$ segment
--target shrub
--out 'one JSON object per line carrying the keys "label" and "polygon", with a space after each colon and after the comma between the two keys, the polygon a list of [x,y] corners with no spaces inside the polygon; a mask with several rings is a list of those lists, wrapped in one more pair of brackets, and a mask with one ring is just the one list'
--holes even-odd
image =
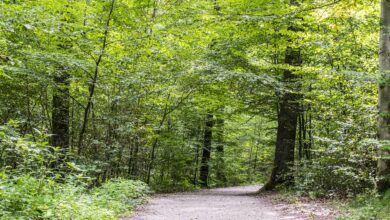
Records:
{"label": "shrub", "polygon": [[[0,126],[0,219],[8,220],[19,219],[100,219],[116,219],[120,215],[131,211],[134,206],[143,202],[148,192],[147,185],[139,181],[120,179],[114,179],[104,183],[101,187],[88,190],[86,186],[89,179],[85,172],[74,163],[69,161],[63,161],[63,157],[58,149],[48,145],[45,135],[36,130],[38,136],[21,136],[17,133],[13,126]],[[58,163],[60,156],[62,162],[59,169]]]}
{"label": "shrub", "polygon": [[319,197],[352,196],[374,189],[375,185],[376,165],[376,149],[378,145],[377,141],[368,139],[353,144],[344,142],[334,142],[327,147],[321,149],[316,152],[318,156],[314,159],[310,161],[301,161],[296,164],[294,172],[295,182],[295,189],[302,194],[308,194]]}
{"label": "shrub", "polygon": [[120,215],[130,212],[135,206],[143,202],[148,192],[147,184],[137,181],[117,179],[108,182],[103,185],[88,192],[86,188],[68,183],[64,184],[54,182],[47,179],[38,179],[28,176],[17,177],[10,179],[3,175],[0,185],[0,219],[83,219],[115,219]]}
{"label": "shrub", "polygon": [[344,209],[344,214],[340,215],[338,219],[342,220],[346,219],[351,220],[364,220],[369,219],[382,220],[386,220],[390,219],[389,212],[390,214],[390,189],[382,196],[374,192],[359,195],[351,201],[349,205],[345,211]]}

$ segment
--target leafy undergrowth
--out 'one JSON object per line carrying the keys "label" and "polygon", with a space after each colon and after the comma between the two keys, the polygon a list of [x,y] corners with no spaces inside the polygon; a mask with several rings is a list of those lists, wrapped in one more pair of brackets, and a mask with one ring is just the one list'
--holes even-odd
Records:
{"label": "leafy undergrowth", "polygon": [[390,190],[389,190],[382,196],[375,193],[372,193],[360,195],[355,198],[346,205],[342,214],[337,218],[340,220],[390,220]]}
{"label": "leafy undergrowth", "polygon": [[0,219],[8,220],[15,219],[98,219],[106,220],[107,219],[116,219],[121,215],[130,213],[133,208],[144,201],[148,192],[148,188],[144,182],[121,179],[114,179],[105,183],[100,187],[88,191],[85,187],[77,186],[73,184],[63,184],[57,183],[49,179],[38,179],[27,175],[18,177],[12,180],[3,175],[0,181]]}
{"label": "leafy undergrowth", "polygon": [[116,219],[121,215],[128,214],[137,205],[144,201],[149,191],[148,187],[144,182],[124,179],[112,179],[95,188],[90,189],[92,178],[87,175],[87,171],[81,169],[71,161],[64,161],[65,157],[58,148],[53,147],[48,144],[46,135],[38,131],[35,137],[19,135],[14,126],[0,126],[0,220],[27,219],[70,219],[74,220],[83,219],[97,219],[101,220]]}
{"label": "leafy undergrowth", "polygon": [[153,183],[149,186],[153,189],[154,192],[161,193],[167,193],[182,192],[195,191],[200,189],[200,187],[196,186],[195,186],[187,181],[178,182],[174,182],[170,181],[168,182],[164,182],[157,184],[158,183]]}

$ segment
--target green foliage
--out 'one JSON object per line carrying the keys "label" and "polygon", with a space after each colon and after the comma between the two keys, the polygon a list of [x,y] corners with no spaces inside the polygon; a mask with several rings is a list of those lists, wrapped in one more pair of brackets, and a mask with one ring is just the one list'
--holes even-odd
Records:
{"label": "green foliage", "polygon": [[59,178],[60,173],[58,167],[53,170],[53,164],[55,164],[59,158],[64,156],[58,147],[53,147],[47,144],[47,135],[34,128],[34,133],[23,136],[18,133],[17,130],[20,123],[11,120],[7,125],[0,126],[0,148],[1,152],[0,156],[1,170],[17,175],[23,175],[27,174],[39,178],[43,178],[49,176],[56,178]]}
{"label": "green foliage", "polygon": [[[87,1],[60,0],[12,1],[1,1],[0,14],[0,151],[0,164],[8,183],[21,178],[33,187],[43,180],[46,189],[62,187],[70,195],[79,195],[80,202],[74,201],[74,206],[63,206],[65,219],[94,213],[87,208],[110,207],[101,209],[101,215],[112,216],[123,210],[121,204],[132,204],[116,192],[127,192],[120,183],[125,180],[111,182],[85,196],[84,186],[96,187],[114,178],[127,178],[145,181],[156,191],[197,190],[200,164],[204,144],[205,116],[211,114],[225,122],[223,126],[213,128],[209,181],[211,186],[237,185],[267,180],[272,168],[281,97],[286,91],[298,94],[301,113],[294,167],[295,187],[300,193],[321,196],[348,196],[360,193],[375,186],[377,143],[373,141],[376,137],[378,58],[379,0],[336,1],[312,0],[299,1],[299,6],[292,6],[286,1],[217,0],[181,1],[162,0],[154,1],[145,0]],[[70,89],[64,100],[69,102],[69,148],[64,149],[47,143],[53,132],[53,113],[56,108],[53,98],[62,89]],[[289,66],[285,62],[287,48],[300,48],[302,67]],[[296,75],[296,81],[287,83],[283,80],[283,74],[287,69]],[[67,83],[57,83],[55,78],[62,75],[67,76]],[[96,196],[107,201],[86,202]],[[226,175],[226,181],[216,178],[221,171]],[[223,145],[224,154],[216,154],[217,147]],[[86,130],[79,144],[84,121]],[[299,33],[290,29],[292,25],[300,28]],[[63,200],[73,201],[62,192]],[[88,115],[84,113],[87,105],[91,106]],[[40,206],[39,210],[51,210]],[[118,188],[112,192],[107,188]]]}
{"label": "green foliage", "polygon": [[55,182],[49,178],[39,179],[29,176],[12,176],[8,177],[3,174],[1,179],[0,186],[1,190],[0,195],[0,219],[97,219],[117,219],[118,216],[128,213],[137,205],[143,202],[148,192],[148,188],[144,183],[137,181],[118,179],[113,180],[104,184],[100,187],[90,191],[83,187],[68,183],[61,184]]}
{"label": "green foliage", "polygon": [[345,220],[343,219],[354,220],[362,220],[369,219],[382,220],[386,220],[390,219],[389,213],[390,213],[390,193],[389,189],[384,195],[379,195],[374,192],[359,195],[354,200],[350,201],[348,205],[343,212],[347,214],[342,214],[336,219]]}
{"label": "green foliage", "polygon": [[122,213],[126,211],[126,207],[133,207],[143,202],[145,198],[145,196],[148,191],[148,187],[144,183],[140,181],[136,181],[121,179],[112,179],[101,186],[92,190],[91,194],[99,199],[102,207],[110,207],[114,202],[118,202],[122,205],[116,209],[113,209],[118,213]]}
{"label": "green foliage", "polygon": [[137,205],[143,202],[149,191],[147,185],[139,181],[120,179],[113,179],[105,183],[100,187],[88,191],[87,186],[90,182],[90,178],[83,176],[84,171],[72,162],[66,162],[63,167],[59,166],[57,161],[64,156],[57,149],[47,145],[46,138],[38,129],[35,139],[30,135],[23,137],[15,131],[18,123],[12,122],[8,125],[0,127],[0,143],[2,167],[0,171],[0,219],[7,219],[116,219],[120,215],[130,212]]}
{"label": "green foliage", "polygon": [[0,210],[0,215],[2,219],[14,219],[31,217],[38,218],[42,218],[46,217],[47,213],[46,213],[50,208],[51,204],[53,200],[53,191],[56,187],[54,181],[48,181],[44,179],[37,179],[32,177],[26,176],[21,176],[17,177],[13,176],[8,177],[3,174],[0,185],[2,190],[0,195],[1,201]]}

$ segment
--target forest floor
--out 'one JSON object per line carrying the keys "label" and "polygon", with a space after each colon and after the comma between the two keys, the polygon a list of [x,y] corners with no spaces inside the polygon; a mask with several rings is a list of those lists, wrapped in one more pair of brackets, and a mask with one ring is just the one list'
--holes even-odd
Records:
{"label": "forest floor", "polygon": [[157,194],[145,205],[137,209],[133,216],[127,220],[286,220],[290,219],[307,220],[311,219],[322,220],[327,220],[334,219],[335,211],[329,206],[319,201],[309,200],[301,200],[292,202],[281,199],[279,195],[270,193],[271,194],[255,195],[260,186],[241,186],[235,187],[209,189],[192,192],[165,194]]}

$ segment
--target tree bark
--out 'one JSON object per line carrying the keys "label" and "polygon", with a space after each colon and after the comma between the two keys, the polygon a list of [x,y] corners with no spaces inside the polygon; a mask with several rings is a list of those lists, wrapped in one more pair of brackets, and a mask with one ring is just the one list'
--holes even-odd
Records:
{"label": "tree bark", "polygon": [[377,186],[379,191],[384,191],[390,188],[390,143],[389,145],[390,137],[390,83],[389,85],[390,79],[390,0],[381,0],[381,22],[380,45],[380,49],[379,60],[381,75],[381,79],[379,87],[379,107],[378,128],[378,132],[379,140],[384,142],[383,143],[380,150],[380,157],[378,161],[378,179]]}
{"label": "tree bark", "polygon": [[[275,152],[274,165],[270,179],[266,185],[264,186],[262,190],[272,190],[277,186],[283,184],[291,184],[293,181],[293,176],[289,173],[290,167],[294,161],[296,133],[299,111],[299,94],[293,91],[299,90],[298,82],[300,78],[290,70],[285,70],[283,76],[284,85],[288,88],[282,95],[279,105],[280,107],[278,117],[278,121],[277,136]],[[300,49],[298,48],[287,47],[286,51],[285,62],[291,66],[301,66],[302,63]],[[299,29],[291,25],[288,30],[293,31],[299,31]]]}
{"label": "tree bark", "polygon": [[[52,135],[50,139],[50,144],[56,147],[60,147],[63,154],[60,158],[59,164],[64,159],[65,155],[69,149],[69,136],[70,128],[69,130],[70,99],[69,101],[70,95],[69,86],[70,84],[69,79],[70,77],[65,66],[60,64],[57,68],[53,79],[54,85],[53,89],[52,104],[52,120],[51,124],[52,132],[51,130]],[[60,28],[61,34],[58,38],[57,48],[60,50],[67,50],[72,48],[72,43],[70,39],[66,37],[67,26],[61,25]],[[64,7],[66,8],[61,12],[61,16],[65,16],[60,19],[66,24],[70,21],[67,15],[69,13],[68,10],[71,5],[69,1]],[[53,165],[57,166],[58,164]]]}
{"label": "tree bark", "polygon": [[207,187],[208,185],[209,171],[209,162],[211,155],[212,134],[212,130],[214,123],[212,114],[208,113],[206,116],[205,128],[204,133],[204,139],[202,155],[200,171],[200,183],[202,187]]}
{"label": "tree bark", "polygon": [[197,143],[196,146],[196,148],[194,160],[195,165],[194,166],[193,183],[193,185],[197,186],[197,181],[198,175],[197,177],[198,171],[199,161],[199,157],[201,145]]}
{"label": "tree bark", "polygon": [[52,135],[49,143],[53,146],[60,147],[65,154],[69,148],[69,87],[69,76],[62,68],[58,68],[59,70],[57,74],[54,77],[55,88],[53,89],[52,108]]}
{"label": "tree bark", "polygon": [[298,123],[299,127],[298,132],[298,144],[299,142],[298,149],[298,159],[301,160],[303,159],[303,155],[304,135],[305,137],[304,130],[304,115],[302,111],[301,111],[298,116]]}
{"label": "tree bark", "polygon": [[217,129],[216,136],[217,141],[216,152],[216,178],[218,182],[219,185],[225,185],[227,181],[225,173],[224,153],[224,120],[220,118],[219,117],[216,121],[216,125]]}

